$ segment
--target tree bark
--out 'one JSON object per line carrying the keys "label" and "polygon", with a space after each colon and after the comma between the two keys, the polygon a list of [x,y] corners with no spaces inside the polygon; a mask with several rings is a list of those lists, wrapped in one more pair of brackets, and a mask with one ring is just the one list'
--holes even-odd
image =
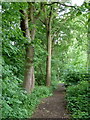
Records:
{"label": "tree bark", "polygon": [[[88,73],[90,73],[90,14],[88,16],[88,46],[87,57],[87,61]],[[89,5],[90,7],[90,2]],[[90,12],[90,8],[89,11]]]}
{"label": "tree bark", "polygon": [[31,20],[32,24],[33,22],[33,8],[32,5],[30,9],[31,11],[20,10],[20,11],[23,15],[23,17],[21,17],[21,25],[20,23],[21,29],[23,32],[24,38],[25,36],[28,40],[28,42],[26,46],[26,58],[25,69],[24,80],[23,84],[26,91],[29,93],[33,90],[35,81],[34,72],[33,60],[34,56],[34,48],[31,44],[31,43],[34,39],[35,35],[35,28],[33,28],[30,32],[29,27],[28,23],[29,25],[29,21],[28,16],[30,15],[26,14],[30,12]]}
{"label": "tree bark", "polygon": [[[43,4],[41,2],[40,5],[40,9],[36,15],[34,13],[36,9],[35,8],[35,2],[27,2],[28,4],[28,9],[27,11],[23,10],[20,10],[20,11],[23,16],[21,17],[21,21],[20,26],[24,36],[25,37],[28,39],[28,43],[26,45],[26,61],[25,66],[26,64],[25,68],[24,83],[24,88],[28,91],[26,92],[31,92],[33,90],[35,82],[34,71],[34,59],[33,61],[34,57],[34,48],[32,44],[32,42],[35,38],[36,29],[35,27],[37,18],[38,20],[39,18],[39,17],[43,8]],[[29,23],[30,21],[30,26],[32,27],[29,27]]]}
{"label": "tree bark", "polygon": [[46,28],[47,34],[46,32],[47,40],[47,50],[48,56],[47,54],[46,68],[46,86],[50,86],[51,82],[51,57],[52,43],[51,30],[52,13],[52,7],[51,5],[51,10],[48,18],[46,18]]}

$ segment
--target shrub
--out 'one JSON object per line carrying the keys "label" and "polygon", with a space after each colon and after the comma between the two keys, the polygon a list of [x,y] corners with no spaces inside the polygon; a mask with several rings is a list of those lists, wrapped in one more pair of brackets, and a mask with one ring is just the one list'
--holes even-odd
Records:
{"label": "shrub", "polygon": [[73,71],[69,71],[63,75],[63,78],[65,82],[66,86],[73,85],[79,84],[77,83],[83,80],[85,81],[90,80],[90,74],[86,73],[82,73]]}
{"label": "shrub", "polygon": [[55,80],[57,81],[53,80],[51,83],[52,90],[56,89],[58,87],[59,81]]}
{"label": "shrub", "polygon": [[15,92],[12,88],[10,89],[9,89],[9,94],[5,93],[8,91],[7,89],[6,92],[5,92],[3,97],[2,98],[2,117],[5,118],[27,118],[31,116],[36,107],[39,103],[42,97],[43,98],[44,98],[52,95],[51,91],[52,92],[50,88],[42,86],[40,87],[36,87],[32,93],[30,94],[26,94],[28,93],[18,88]]}
{"label": "shrub", "polygon": [[47,97],[51,95],[52,95],[52,91],[51,88],[50,88],[43,86],[39,86],[35,87],[34,91],[30,94],[26,94],[28,93],[22,89],[20,85],[22,82],[22,80],[21,80],[14,75],[12,71],[9,67],[11,66],[8,65],[4,67],[3,72],[2,90],[2,118],[6,119],[11,118],[26,118],[30,117],[35,109],[35,108],[38,104],[40,102],[41,98]]}
{"label": "shrub", "polygon": [[68,87],[67,90],[67,96],[66,94],[68,104],[68,108],[71,113],[72,117],[75,118],[80,118],[84,119],[85,118],[89,118],[89,114],[90,106],[89,101],[90,103],[89,98],[90,91],[89,86],[89,82],[87,81],[82,81],[77,85],[73,85]]}

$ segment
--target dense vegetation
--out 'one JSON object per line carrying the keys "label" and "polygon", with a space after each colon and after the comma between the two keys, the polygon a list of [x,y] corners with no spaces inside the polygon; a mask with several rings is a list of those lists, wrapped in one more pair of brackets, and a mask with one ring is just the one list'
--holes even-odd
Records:
{"label": "dense vegetation", "polygon": [[2,80],[3,78],[2,85],[2,118],[29,118],[32,114],[36,107],[40,102],[41,99],[52,95],[53,89],[55,89],[57,85],[60,81],[65,83],[66,88],[66,92],[67,106],[71,114],[72,118],[89,118],[90,104],[89,105],[90,99],[89,101],[90,91],[89,85],[90,75],[90,44],[89,46],[90,40],[90,17],[89,13],[90,7],[88,3],[84,3],[81,7],[74,6],[70,6],[65,3],[38,3],[30,2],[32,3],[20,2],[2,2],[2,38],[3,36],[2,45],[2,52],[3,56],[2,57],[3,73]]}
{"label": "dense vegetation", "polygon": [[83,81],[79,83],[79,84],[71,86],[67,88],[67,96],[68,108],[71,113],[72,117],[74,118],[78,118],[82,119],[83,118],[84,119],[89,118],[90,114],[89,112],[90,108],[90,103],[89,105],[90,101],[89,99],[90,93],[89,85],[88,81]]}

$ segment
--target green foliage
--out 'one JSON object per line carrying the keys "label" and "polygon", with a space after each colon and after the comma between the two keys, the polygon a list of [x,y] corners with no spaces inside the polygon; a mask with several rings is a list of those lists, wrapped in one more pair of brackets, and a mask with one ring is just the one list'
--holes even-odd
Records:
{"label": "green foliage", "polygon": [[[85,14],[84,9],[86,10],[86,8],[80,7],[79,11],[71,9],[66,10],[66,8],[62,7],[58,9],[58,6],[55,5],[53,11],[60,11],[61,8],[61,12],[58,16],[58,12],[54,13],[54,19],[52,22],[52,39],[53,37],[52,43],[53,41],[52,48],[52,82],[51,80],[52,87],[48,88],[49,87],[41,86],[46,84],[45,80],[46,74],[46,64],[47,50],[46,31],[44,23],[43,25],[44,20],[43,19],[45,15],[42,11],[42,13],[39,20],[37,18],[36,25],[37,26],[33,26],[31,22],[29,25],[30,29],[32,29],[32,27],[36,27],[36,34],[35,39],[31,44],[34,46],[35,50],[34,62],[35,74],[36,85],[42,85],[40,86],[35,86],[35,88],[32,94],[26,94],[28,93],[24,90],[22,88],[23,81],[24,75],[25,51],[25,45],[28,41],[23,35],[20,28],[20,15],[21,15],[19,11],[21,9],[25,9],[29,8],[27,3],[20,2],[22,3],[14,2],[3,2],[2,5],[2,34],[3,38],[2,43],[2,47],[3,61],[2,59],[3,67],[3,74],[2,79],[3,77],[2,86],[2,117],[6,119],[11,118],[27,118],[31,116],[36,107],[40,102],[41,99],[52,95],[52,90],[56,88],[57,85],[59,80],[63,80],[65,81],[67,85],[74,85],[67,88],[67,93],[68,107],[72,114],[73,119],[74,118],[88,118],[88,108],[90,112],[90,106],[88,103],[87,98],[90,94],[89,85],[87,81],[88,80],[90,79],[90,75],[86,74],[85,75],[86,71],[87,55],[86,50],[87,52],[87,14]],[[35,11],[34,15],[37,16],[41,7],[39,3],[35,3]],[[47,15],[50,7],[48,6],[44,6],[46,7]],[[63,10],[65,14],[61,14]],[[68,72],[67,69],[71,69]],[[85,73],[81,72],[84,71]],[[69,11],[69,13],[66,12]],[[83,12],[83,14],[80,13]],[[34,2],[33,5],[34,7]],[[79,73],[84,73],[82,74]]]}
{"label": "green foliage", "polygon": [[36,39],[35,43],[33,43],[33,44],[35,48],[35,55],[34,60],[35,72],[36,80],[36,84],[41,85],[45,85],[46,83],[45,81],[46,77],[45,79],[46,73],[46,62],[47,50],[46,52],[45,48],[43,44],[43,40],[42,39],[40,40],[41,39]]}
{"label": "green foliage", "polygon": [[[51,95],[52,95],[52,88],[50,88],[43,86],[36,86],[32,94],[27,94],[27,92],[26,91],[22,89],[22,87],[24,76],[24,72],[25,54],[25,43],[27,43],[27,39],[23,37],[22,33],[19,26],[20,26],[19,21],[20,23],[20,14],[19,10],[22,9],[27,8],[27,4],[19,3],[3,3],[2,17],[3,21],[2,26],[3,26],[2,31],[3,31],[2,36],[3,36],[2,47],[2,51],[3,57],[2,61],[3,67],[3,72],[2,91],[2,118],[6,119],[11,118],[29,118],[32,114],[39,102],[40,102],[41,98],[47,97]],[[35,48],[36,48],[35,53],[34,64],[35,62],[35,67],[36,83],[38,83],[40,85],[45,85],[45,61],[46,59],[45,58],[47,53],[43,45],[42,37],[39,38],[40,34],[39,37],[37,34],[36,40],[32,43]],[[41,33],[42,35],[42,31],[41,29]],[[42,65],[43,63],[43,67]]]}
{"label": "green foliage", "polygon": [[89,82],[87,81],[82,81],[77,85],[69,86],[67,89],[67,96],[66,94],[68,104],[68,108],[71,113],[71,115],[73,118],[77,118],[77,119],[81,118],[82,119],[89,118],[89,114],[90,106],[89,101],[90,103],[89,97],[90,93]]}
{"label": "green foliage", "polygon": [[[43,86],[39,87],[37,86],[32,93],[33,94],[26,94],[28,93],[20,88],[22,87],[19,87],[19,85],[21,82],[21,80],[14,76],[12,71],[10,70],[9,69],[7,65],[8,76],[4,78],[3,82],[2,83],[2,89],[3,87],[2,92],[3,90],[2,95],[3,95],[2,98],[2,118],[26,118],[30,117],[38,104],[40,102],[41,98],[47,97],[51,95],[52,95],[52,91],[51,88],[50,88]],[[6,73],[4,69],[5,75]]]}
{"label": "green foliage", "polygon": [[82,73],[74,71],[66,71],[68,72],[64,73],[62,77],[65,82],[66,86],[78,84],[79,82],[84,80],[85,82],[85,80],[88,81],[90,80],[90,74],[88,73]]}
{"label": "green foliage", "polygon": [[59,82],[56,78],[56,80],[52,80],[51,85],[52,90],[56,89],[58,86]]}
{"label": "green foliage", "polygon": [[28,113],[28,116],[26,117],[30,117],[33,113],[35,110],[35,109],[40,102],[42,98],[44,98],[52,95],[52,91],[51,88],[50,88],[43,86],[36,86],[33,92],[31,93],[33,94],[28,94],[27,97],[24,101],[24,106],[25,104],[24,108],[25,107]]}

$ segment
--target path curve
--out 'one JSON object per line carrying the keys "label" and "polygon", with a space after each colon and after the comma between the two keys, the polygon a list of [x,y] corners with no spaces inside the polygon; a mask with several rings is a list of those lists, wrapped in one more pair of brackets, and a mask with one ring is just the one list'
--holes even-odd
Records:
{"label": "path curve", "polygon": [[69,118],[69,114],[67,110],[66,109],[65,93],[65,89],[64,84],[59,84],[57,90],[54,91],[53,96],[47,97],[49,98],[44,98],[41,102],[41,103],[37,108],[35,112],[32,117],[33,118]]}

